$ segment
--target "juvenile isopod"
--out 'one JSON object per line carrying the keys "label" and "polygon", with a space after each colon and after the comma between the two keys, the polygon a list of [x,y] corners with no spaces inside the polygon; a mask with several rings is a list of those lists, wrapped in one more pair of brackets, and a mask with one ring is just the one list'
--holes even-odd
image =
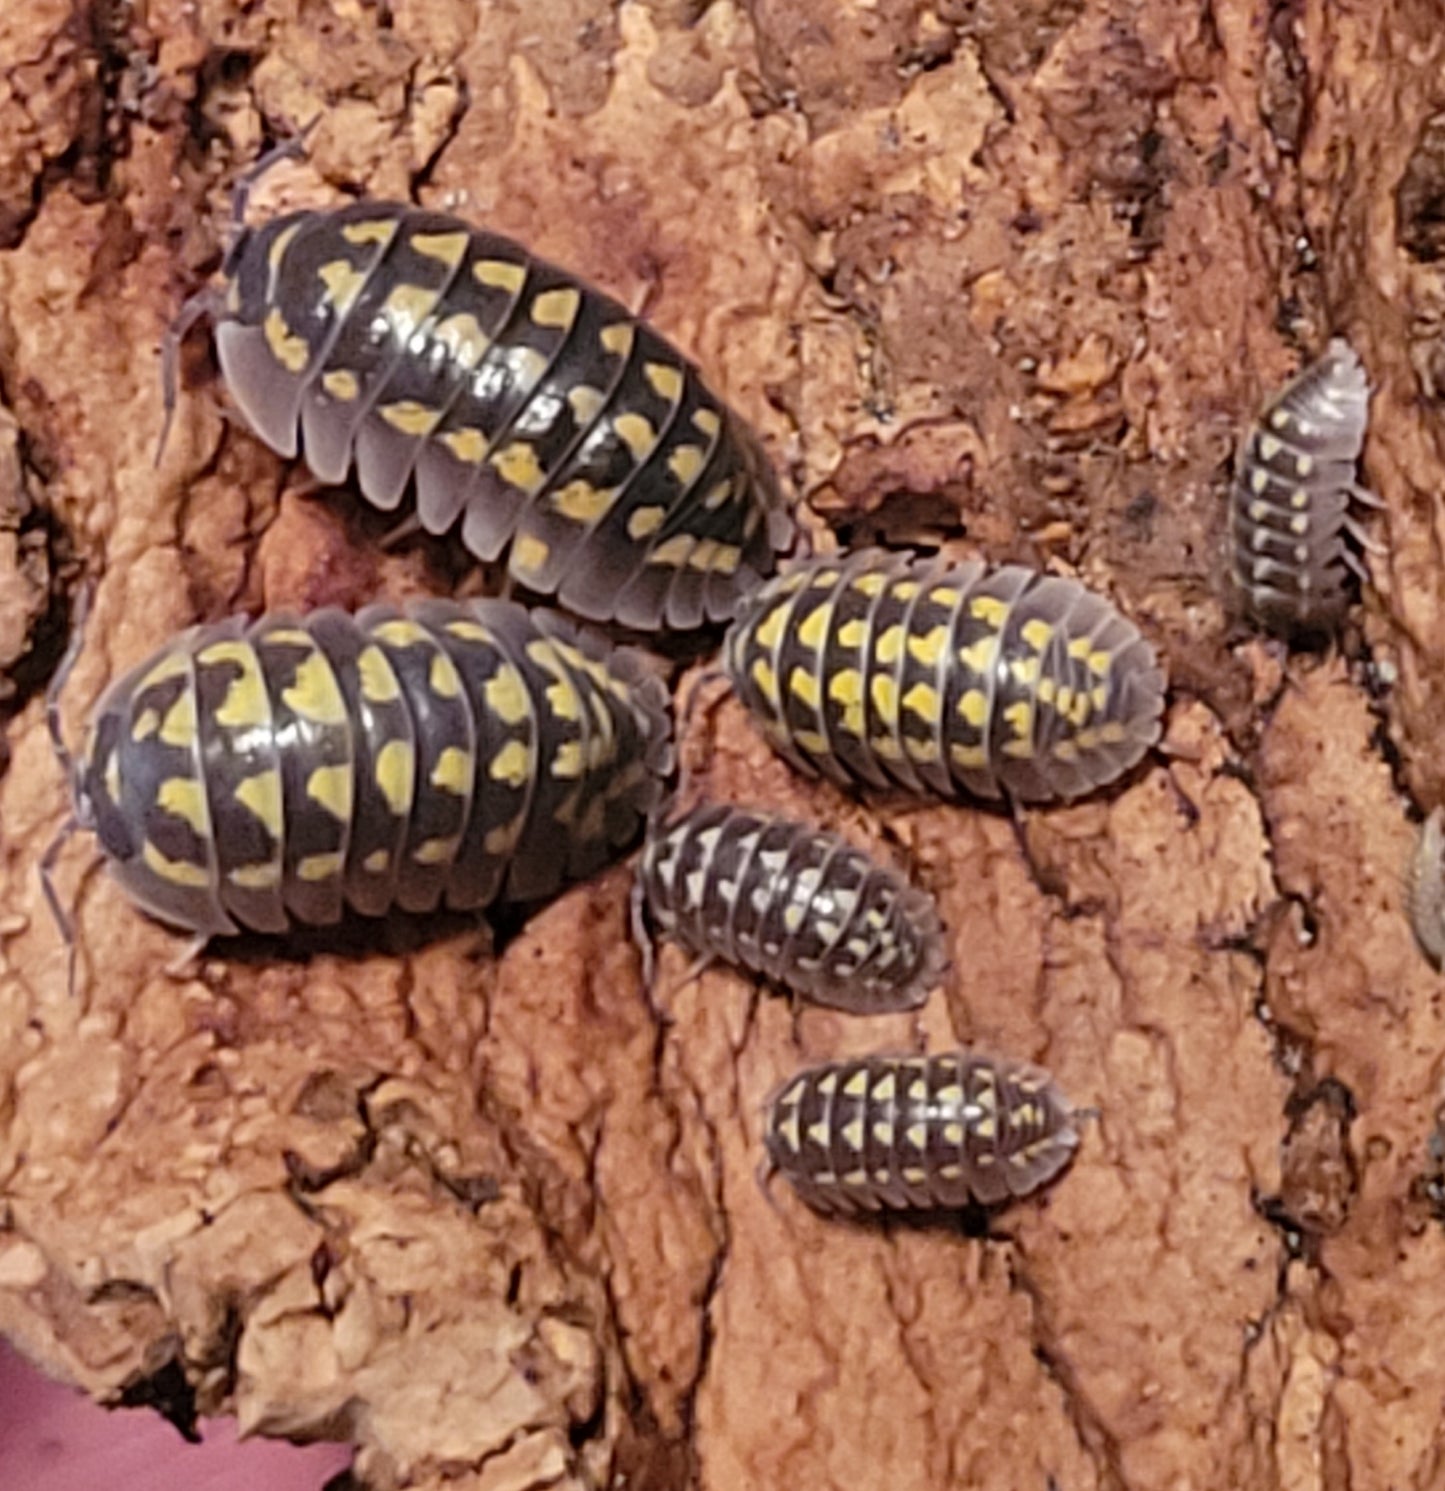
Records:
{"label": "juvenile isopod", "polygon": [[861,551],[806,560],[761,587],[734,623],[724,644],[724,667],[736,693],[776,749],[799,770],[838,781],[944,797],[1011,798],[1025,803],[1072,799],[1113,782],[1133,767],[1159,739],[1166,681],[1152,649],[1132,623],[1083,583],[1021,568]]}
{"label": "juvenile isopod", "polygon": [[1365,547],[1371,546],[1350,512],[1352,502],[1375,507],[1379,502],[1357,484],[1356,472],[1367,429],[1370,388],[1361,360],[1343,338],[1335,337],[1323,353],[1273,397],[1238,446],[1230,503],[1231,578],[1245,614],[1265,628],[1286,635],[1327,633],[1337,625],[1348,604],[1348,570],[1362,570],[1347,542],[1347,534]]}
{"label": "juvenile isopod", "polygon": [[1406,875],[1406,897],[1408,916],[1419,946],[1438,970],[1445,965],[1445,811],[1437,807],[1423,823]]}
{"label": "juvenile isopod", "polygon": [[285,458],[300,454],[319,481],[340,484],[353,467],[364,499],[390,512],[410,493],[421,528],[437,536],[458,526],[466,550],[488,562],[504,554],[513,579],[582,617],[651,631],[728,620],[795,531],[766,458],[754,434],[707,389],[695,365],[618,302],[510,240],[450,217],[397,203],[361,201],[333,210],[298,210],[237,234],[222,269],[222,287],[200,291],[183,309],[167,343],[167,404],[174,404],[175,348],[184,329],[204,315],[214,319],[217,356],[225,383],[257,437]]}
{"label": "juvenile isopod", "polygon": [[964,1050],[943,1054],[908,1057],[875,1056],[814,1066],[790,1078],[769,1101],[764,1143],[771,1165],[784,1175],[807,1204],[822,1213],[957,1209],[973,1202],[993,1206],[1038,1190],[1065,1169],[1080,1142],[1075,1112],[1047,1071],[1027,1063]]}
{"label": "juvenile isopod", "polygon": [[777,815],[765,815],[726,805],[704,804],[649,832],[638,872],[638,893],[655,927],[696,953],[743,967],[818,1004],[862,1014],[912,1009],[922,1005],[947,964],[942,929],[933,899],[841,837]]}
{"label": "juvenile isopod", "polygon": [[336,924],[347,905],[363,915],[474,908],[541,898],[597,871],[636,835],[661,793],[672,761],[667,692],[633,652],[612,649],[551,612],[528,612],[512,601],[420,602],[229,619],[187,630],[115,682],[98,701],[73,775],[76,826],[94,830],[111,871],[134,902],[160,920],[203,937]]}

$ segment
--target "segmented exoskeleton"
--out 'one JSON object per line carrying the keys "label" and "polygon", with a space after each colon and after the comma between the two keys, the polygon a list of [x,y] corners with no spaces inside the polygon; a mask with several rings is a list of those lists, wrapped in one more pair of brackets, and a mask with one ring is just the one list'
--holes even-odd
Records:
{"label": "segmented exoskeleton", "polygon": [[947,797],[1013,798],[1025,802],[1071,799],[1112,782],[1136,764],[1160,736],[1165,682],[1151,646],[1111,604],[1076,580],[1047,576],[1025,569],[866,551],[805,561],[760,588],[734,623],[725,642],[724,665],[734,688],[775,748],[799,769],[848,783]]}
{"label": "segmented exoskeleton", "polygon": [[98,704],[75,773],[76,821],[95,831],[113,873],[134,901],[161,920],[203,936],[336,923],[347,905],[364,914],[479,908],[498,901],[532,901],[595,872],[635,835],[662,792],[673,749],[666,691],[628,650],[613,650],[551,612],[528,613],[511,601],[421,602],[227,620],[188,630],[110,686]]}
{"label": "segmented exoskeleton", "polygon": [[394,203],[363,201],[337,209],[294,212],[238,234],[223,266],[224,292],[205,291],[188,303],[173,332],[167,384],[174,380],[174,339],[201,314],[214,316],[217,357],[229,390],[256,434],[284,457],[300,454],[321,482],[340,483],[354,464],[362,495],[380,509],[394,510],[411,491],[421,526],[436,535],[460,525],[462,544],[485,561],[506,554],[512,578],[583,617],[651,631],[729,619],[795,531],[754,434],[707,389],[694,365],[618,302],[511,241],[444,215]]}
{"label": "segmented exoskeleton", "polygon": [[962,1208],[972,1201],[991,1206],[1029,1193],[1055,1177],[1068,1163],[1079,1143],[1074,1111],[1046,1071],[1026,1063],[965,1051],[919,1057],[874,1057],[821,1064],[790,1078],[768,1103],[765,1143],[769,1159],[812,1208],[825,1213]]}
{"label": "segmented exoskeleton", "polygon": [[1349,603],[1348,570],[1364,573],[1346,540],[1347,533],[1364,547],[1372,547],[1350,513],[1351,504],[1380,505],[1355,479],[1367,427],[1370,390],[1363,365],[1346,340],[1336,337],[1322,354],[1275,395],[1239,444],[1231,493],[1231,576],[1246,615],[1268,629],[1288,635],[1327,632],[1335,627]]}
{"label": "segmented exoskeleton", "polygon": [[725,805],[705,804],[649,832],[638,873],[639,891],[656,927],[695,952],[747,968],[815,1003],[864,1015],[921,1006],[947,964],[941,926],[933,899],[841,837],[776,815],[764,815]]}

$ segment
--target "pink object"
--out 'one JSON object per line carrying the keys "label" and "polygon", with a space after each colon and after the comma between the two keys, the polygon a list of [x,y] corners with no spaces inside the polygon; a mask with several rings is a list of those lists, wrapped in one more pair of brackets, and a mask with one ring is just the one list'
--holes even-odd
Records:
{"label": "pink object", "polygon": [[350,1447],[326,1444],[301,1447],[282,1442],[255,1440],[238,1445],[233,1420],[206,1420],[197,1425],[204,1442],[192,1445],[152,1409],[103,1410],[74,1390],[48,1380],[0,1340],[0,1491],[235,1491],[318,1491],[351,1461]]}

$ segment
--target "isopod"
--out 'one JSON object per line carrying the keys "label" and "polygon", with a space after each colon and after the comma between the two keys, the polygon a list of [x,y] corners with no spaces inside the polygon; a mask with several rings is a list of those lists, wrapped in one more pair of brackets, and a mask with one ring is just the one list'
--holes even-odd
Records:
{"label": "isopod", "polygon": [[1406,875],[1406,900],[1409,919],[1419,946],[1437,969],[1445,965],[1445,811],[1437,807],[1423,823]]}
{"label": "isopod", "polygon": [[500,600],[419,602],[236,618],[189,629],[111,685],[97,704],[73,776],[76,826],[94,830],[110,869],[133,901],[160,920],[203,937],[335,924],[347,905],[363,915],[433,911],[443,900],[456,911],[541,898],[600,869],[642,827],[671,769],[671,726],[666,691],[629,649],[612,649],[557,615]]}
{"label": "isopod", "polygon": [[1130,621],[1081,582],[1020,568],[888,554],[872,550],[806,560],[761,587],[734,623],[724,643],[724,666],[734,689],[775,749],[799,770],[836,780],[941,797],[1011,798],[1025,802],[1071,799],[1113,782],[1134,766],[1160,737],[1165,681],[1153,650]]}
{"label": "isopod", "polygon": [[238,232],[222,269],[222,287],[200,291],[183,309],[167,341],[167,405],[174,404],[175,348],[188,325],[210,315],[223,379],[256,436],[283,457],[301,456],[320,482],[342,483],[353,466],[365,500],[390,512],[410,493],[421,528],[437,536],[458,525],[465,549],[488,562],[506,553],[512,579],[584,618],[650,631],[727,620],[792,539],[794,528],[758,439],[705,385],[695,365],[621,304],[509,239],[410,205],[366,200],[332,210],[302,210]]}
{"label": "isopod", "polygon": [[1327,632],[1336,626],[1348,604],[1348,571],[1362,569],[1345,536],[1371,546],[1350,513],[1351,502],[1379,505],[1355,480],[1366,432],[1370,391],[1363,364],[1346,340],[1335,337],[1324,352],[1275,395],[1238,445],[1231,494],[1231,578],[1246,615],[1267,629],[1286,635]]}
{"label": "isopod", "polygon": [[1080,1143],[1075,1113],[1047,1071],[1028,1063],[964,1050],[912,1057],[875,1056],[814,1066],[791,1077],[769,1101],[764,1145],[773,1168],[784,1174],[805,1202],[819,1212],[845,1214],[867,1211],[957,1209],[974,1202],[990,1206],[1030,1194],[1060,1174]]}
{"label": "isopod", "polygon": [[648,833],[638,872],[639,893],[655,926],[693,951],[746,968],[821,1005],[863,1014],[912,1009],[922,1004],[947,964],[942,929],[933,899],[838,835],[775,815],[764,815],[732,806],[706,803]]}

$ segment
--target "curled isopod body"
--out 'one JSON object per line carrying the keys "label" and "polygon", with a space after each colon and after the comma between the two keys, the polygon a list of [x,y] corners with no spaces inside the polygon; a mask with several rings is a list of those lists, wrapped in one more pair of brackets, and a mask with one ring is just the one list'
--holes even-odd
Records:
{"label": "curled isopod body", "polygon": [[464,548],[487,562],[506,553],[511,577],[584,618],[651,631],[727,620],[789,542],[795,529],[760,445],[748,428],[708,390],[695,366],[623,305],[509,240],[444,215],[394,203],[362,201],[333,210],[300,210],[239,233],[223,267],[224,288],[192,297],[172,336],[203,314],[214,316],[217,357],[230,393],[259,438],[284,457],[300,454],[320,481],[340,484],[353,466],[365,500],[389,512],[410,492],[421,527],[438,536],[458,526]]}
{"label": "curled isopod body", "polygon": [[1418,944],[1437,969],[1445,965],[1445,810],[1436,807],[1423,823],[1406,875],[1406,899],[1409,918]]}
{"label": "curled isopod body", "polygon": [[774,815],[764,815],[725,805],[704,804],[649,833],[638,873],[643,902],[655,926],[695,952],[747,968],[819,1004],[865,1015],[921,1006],[947,964],[942,931],[933,899],[838,835]]}
{"label": "curled isopod body", "polygon": [[818,1065],[791,1077],[769,1101],[764,1142],[771,1164],[788,1178],[803,1200],[820,1212],[956,1209],[973,1202],[992,1206],[1037,1190],[1064,1170],[1080,1142],[1074,1111],[1045,1070],[1026,1063],[966,1050],[926,1056],[874,1057]]}
{"label": "curled isopod body", "polygon": [[1159,738],[1166,682],[1152,649],[1132,623],[1083,583],[1019,568],[861,551],[803,561],[761,587],[734,623],[724,645],[724,665],[732,685],[771,743],[795,768],[839,781],[943,797],[1011,798],[1026,802],[1072,799],[1113,782],[1136,764]]}
{"label": "curled isopod body", "polygon": [[1330,632],[1348,605],[1348,570],[1361,567],[1345,536],[1367,543],[1351,514],[1351,502],[1378,505],[1355,481],[1367,427],[1370,390],[1363,364],[1347,342],[1337,336],[1322,354],[1275,395],[1239,444],[1231,492],[1230,535],[1232,580],[1245,613],[1262,627],[1285,635]]}
{"label": "curled isopod body", "polygon": [[633,652],[613,649],[551,612],[528,612],[514,602],[420,600],[405,605],[233,618],[188,630],[110,686],[97,705],[74,775],[77,824],[95,831],[111,870],[132,899],[160,920],[203,936],[335,924],[347,905],[359,913],[432,912],[442,901],[455,910],[538,899],[599,870],[638,831],[661,794],[672,759],[667,693]]}

